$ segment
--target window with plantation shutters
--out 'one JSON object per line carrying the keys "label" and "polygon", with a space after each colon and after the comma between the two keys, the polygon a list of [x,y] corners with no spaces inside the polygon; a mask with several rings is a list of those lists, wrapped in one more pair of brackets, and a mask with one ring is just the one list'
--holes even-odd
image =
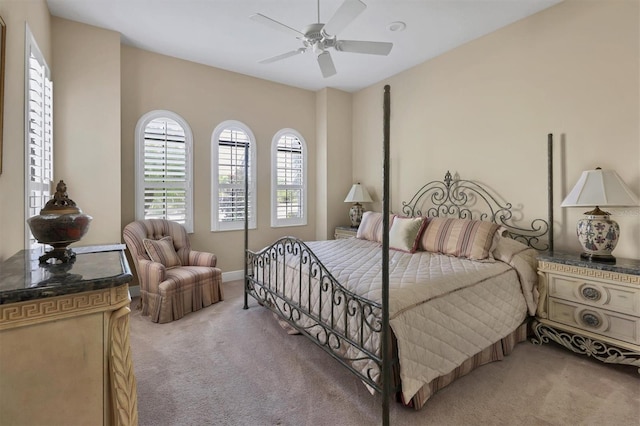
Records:
{"label": "window with plantation shutters", "polygon": [[[38,215],[47,202],[51,198],[53,173],[53,132],[52,123],[53,105],[52,100],[53,94],[49,68],[30,31],[26,25],[26,35],[25,68],[26,72],[25,81],[26,100],[25,105],[25,122],[26,163],[25,167],[26,199],[26,218]],[[34,248],[40,245],[31,234],[29,227],[25,227],[25,247],[29,249]]]}
{"label": "window with plantation shutters", "polygon": [[271,227],[307,225],[306,163],[306,145],[304,140],[298,132],[292,129],[284,129],[276,133],[272,141],[272,159],[271,210]]}
{"label": "window with plantation shutters", "polygon": [[[247,199],[248,215],[248,227],[254,229],[256,225],[255,169],[253,160],[255,156],[255,139],[250,129],[242,123],[237,121],[225,121],[216,127],[213,133],[211,150],[212,156],[212,222],[211,227],[213,231],[236,230],[243,229],[245,224],[245,199]],[[245,175],[248,175],[248,181],[245,185]],[[248,194],[245,193],[248,186]]]}
{"label": "window with plantation shutters", "polygon": [[153,111],[144,115],[138,122],[136,133],[136,219],[165,219],[181,223],[188,232],[193,232],[192,183],[192,133],[186,121],[171,111]]}

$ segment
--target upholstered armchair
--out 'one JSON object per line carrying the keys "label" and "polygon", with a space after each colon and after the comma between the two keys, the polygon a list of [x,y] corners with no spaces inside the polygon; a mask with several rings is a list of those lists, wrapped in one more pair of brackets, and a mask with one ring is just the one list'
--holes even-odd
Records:
{"label": "upholstered armchair", "polygon": [[190,243],[185,229],[178,223],[160,219],[149,219],[130,223],[123,229],[123,236],[132,258],[139,280],[142,310],[142,315],[150,315],[153,322],[165,323],[182,318],[186,314],[199,310],[223,299],[222,276],[221,270],[216,267],[217,258],[214,254],[191,250]]}

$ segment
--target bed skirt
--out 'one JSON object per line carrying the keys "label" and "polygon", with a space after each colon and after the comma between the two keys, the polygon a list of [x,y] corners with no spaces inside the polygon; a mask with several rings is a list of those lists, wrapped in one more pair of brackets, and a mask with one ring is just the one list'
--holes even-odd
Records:
{"label": "bed skirt", "polygon": [[429,398],[439,390],[443,388],[477,368],[488,363],[501,360],[506,356],[510,355],[516,344],[521,342],[527,339],[529,321],[526,321],[510,334],[504,338],[463,362],[461,365],[448,374],[438,377],[422,387],[409,402],[402,401],[401,391],[398,397],[404,405],[412,407],[416,410],[420,410],[425,405]]}
{"label": "bed skirt", "polygon": [[[529,329],[530,321],[527,320],[510,334],[472,357],[466,360],[458,367],[448,374],[438,377],[422,387],[407,403],[403,400],[401,391],[397,391],[397,400],[403,404],[416,410],[421,410],[431,396],[459,378],[464,376],[479,367],[488,363],[502,360],[506,356],[510,355],[517,344],[526,340],[529,334]],[[273,313],[274,318],[278,321],[279,325],[290,335],[300,334],[300,332],[281,319],[277,314]],[[396,362],[392,366],[392,387],[399,387],[400,379],[400,367]],[[392,332],[391,344],[388,346],[391,352],[390,359],[397,360],[397,342]],[[369,389],[373,394],[373,389]]]}

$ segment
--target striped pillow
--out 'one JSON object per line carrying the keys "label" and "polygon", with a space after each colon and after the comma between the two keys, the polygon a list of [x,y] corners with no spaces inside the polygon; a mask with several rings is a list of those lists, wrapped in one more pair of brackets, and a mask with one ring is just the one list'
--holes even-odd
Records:
{"label": "striped pillow", "polygon": [[[365,211],[362,220],[358,228],[356,236],[358,238],[381,243],[382,241],[383,217],[381,212]],[[391,214],[389,220],[389,226],[391,228],[395,215]]]}
{"label": "striped pillow", "polygon": [[499,226],[493,223],[484,221],[463,219],[439,218],[432,218],[429,223],[420,241],[422,249],[426,251],[451,255],[476,260],[482,260],[489,257],[494,235],[499,227]]}
{"label": "striped pillow", "polygon": [[176,252],[173,244],[173,240],[171,236],[166,236],[159,240],[147,239],[143,239],[143,244],[148,255],[152,261],[163,264],[166,268],[170,268],[178,266],[181,266],[181,262]]}

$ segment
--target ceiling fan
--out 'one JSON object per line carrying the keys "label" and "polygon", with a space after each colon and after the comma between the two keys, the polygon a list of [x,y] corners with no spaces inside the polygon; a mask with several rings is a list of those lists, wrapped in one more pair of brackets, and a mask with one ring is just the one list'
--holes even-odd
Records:
{"label": "ceiling fan", "polygon": [[320,9],[319,0],[317,0],[318,22],[307,26],[300,31],[259,13],[249,16],[253,21],[261,23],[275,29],[294,36],[302,41],[304,47],[259,61],[259,63],[266,64],[274,62],[310,51],[315,54],[323,77],[327,78],[336,74],[335,66],[328,50],[332,48],[337,51],[366,54],[382,55],[387,56],[393,47],[393,43],[385,42],[346,40],[340,40],[335,37],[367,8],[361,0],[345,0],[335,13],[326,24],[320,23]]}

